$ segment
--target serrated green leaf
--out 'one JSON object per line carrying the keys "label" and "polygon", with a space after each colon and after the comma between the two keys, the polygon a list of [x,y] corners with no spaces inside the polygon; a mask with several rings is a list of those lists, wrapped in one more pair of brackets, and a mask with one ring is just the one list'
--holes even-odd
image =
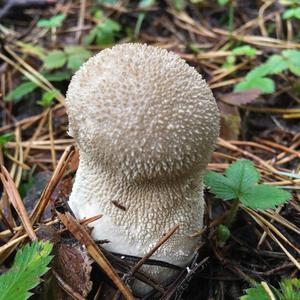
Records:
{"label": "serrated green leaf", "polygon": [[250,160],[242,159],[240,159],[228,167],[225,172],[226,177],[235,185],[236,193],[238,196],[249,189],[250,188],[257,183],[260,179],[260,175]]}
{"label": "serrated green leaf", "polygon": [[263,77],[259,77],[249,78],[245,77],[247,78],[243,81],[234,86],[234,92],[239,92],[252,89],[258,89],[262,91],[262,93],[273,93],[275,90],[275,85],[273,80],[269,78]]}
{"label": "serrated green leaf", "polygon": [[237,198],[237,194],[235,188],[235,187],[229,179],[222,175],[215,172],[210,171],[205,175],[204,180],[205,185],[214,193],[216,197],[225,200],[230,200],[235,199]]}
{"label": "serrated green leaf", "polygon": [[275,292],[278,298],[278,300],[299,300],[300,298],[300,279],[296,278],[285,278],[287,279],[283,279],[280,283],[280,287],[281,291],[280,291],[276,289]]}
{"label": "serrated green leaf", "polygon": [[38,285],[40,281],[40,277],[47,272],[49,264],[52,258],[50,255],[52,248],[52,244],[49,242],[45,242],[42,241],[38,242],[33,242],[29,245],[27,245],[17,252],[14,263],[11,269],[6,273],[0,276],[0,300],[24,300],[30,298],[31,293],[28,291]]}
{"label": "serrated green leaf", "polygon": [[235,55],[245,55],[251,57],[257,56],[256,55],[257,52],[256,49],[248,45],[243,46],[237,47],[232,50],[232,54]]}
{"label": "serrated green leaf", "polygon": [[42,20],[38,21],[37,26],[43,28],[53,28],[60,27],[62,25],[64,18],[65,20],[65,15],[63,14],[59,14],[49,19],[40,19]]}
{"label": "serrated green leaf", "polygon": [[268,60],[266,63],[269,69],[268,74],[278,74],[282,72],[288,68],[288,63],[286,59],[280,55],[272,55]]}
{"label": "serrated green leaf", "polygon": [[32,92],[39,87],[38,86],[38,85],[30,81],[31,82],[27,81],[29,82],[25,82],[17,86],[15,89],[8,93],[4,99],[6,101],[18,100],[25,96],[26,95]]}
{"label": "serrated green leaf", "polygon": [[[281,281],[279,285],[280,285],[280,290],[273,287],[271,287],[272,292],[274,296],[276,296],[276,300],[299,300],[300,298],[300,280],[296,278],[286,278]],[[240,300],[269,300],[271,299],[263,287],[262,284],[258,284],[256,287],[250,288],[246,290],[246,295],[240,297]]]}
{"label": "serrated green leaf", "polygon": [[204,182],[217,197],[226,200],[238,199],[243,205],[255,209],[263,209],[274,208],[278,205],[285,203],[290,197],[289,193],[279,188],[263,184],[261,185],[257,183],[260,179],[260,175],[253,165],[251,161],[243,159],[241,159],[229,166],[225,172],[226,177],[213,171],[208,172],[204,178]]}
{"label": "serrated green leaf", "polygon": [[65,47],[65,52],[67,55],[67,67],[73,71],[78,69],[87,59],[91,57],[92,53],[83,47],[79,46],[67,46],[69,47]]}
{"label": "serrated green leaf", "polygon": [[260,175],[253,165],[251,161],[242,159],[232,164],[226,169],[225,173],[226,177],[222,175],[212,171],[208,172],[204,179],[205,183],[217,197],[225,200],[229,200],[236,199],[240,198],[242,194],[252,189],[252,187],[260,180]]}
{"label": "serrated green leaf", "polygon": [[256,185],[242,194],[240,197],[240,200],[244,205],[253,209],[264,209],[273,208],[284,203],[289,200],[290,194],[286,191],[270,185],[263,184],[261,185]]}
{"label": "serrated green leaf", "polygon": [[255,287],[247,289],[246,291],[246,295],[240,297],[240,300],[270,300],[270,298],[265,290],[262,286],[261,284],[260,284]]}
{"label": "serrated green leaf", "polygon": [[300,76],[300,51],[296,50],[285,50],[282,52],[282,56],[287,60],[288,67],[291,72],[298,76]]}
{"label": "serrated green leaf", "polygon": [[44,65],[45,69],[51,70],[52,69],[56,69],[61,67],[65,65],[67,61],[67,57],[65,53],[62,51],[58,50],[54,50],[48,54],[44,61]]}
{"label": "serrated green leaf", "polygon": [[248,73],[247,72],[246,79],[254,79],[263,77],[269,74],[271,70],[270,68],[270,64],[264,63],[257,67],[256,67]]}

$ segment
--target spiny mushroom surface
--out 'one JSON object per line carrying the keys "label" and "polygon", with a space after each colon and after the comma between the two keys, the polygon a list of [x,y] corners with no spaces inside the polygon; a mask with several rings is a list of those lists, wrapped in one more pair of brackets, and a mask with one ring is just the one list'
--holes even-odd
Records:
{"label": "spiny mushroom surface", "polygon": [[[110,241],[104,247],[113,252],[142,257],[155,245],[162,236],[174,226],[180,224],[179,230],[151,258],[171,263],[180,266],[186,266],[194,255],[198,240],[190,236],[202,227],[204,207],[202,177],[215,145],[219,130],[219,115],[215,100],[210,89],[197,71],[174,53],[156,47],[139,44],[123,44],[102,51],[87,61],[73,77],[68,89],[66,103],[69,120],[69,133],[76,140],[80,154],[80,162],[69,203],[76,216],[81,219],[103,214],[102,218],[92,223],[93,229],[92,234],[94,239]],[[172,272],[160,267],[148,267],[149,272],[158,279],[167,279]]]}

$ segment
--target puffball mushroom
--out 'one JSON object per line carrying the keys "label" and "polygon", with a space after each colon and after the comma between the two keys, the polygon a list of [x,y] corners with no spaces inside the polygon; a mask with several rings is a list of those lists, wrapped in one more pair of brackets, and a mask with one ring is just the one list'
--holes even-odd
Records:
{"label": "puffball mushroom", "polygon": [[[88,218],[101,213],[102,218],[92,223],[92,237],[97,240],[110,240],[102,246],[112,252],[142,257],[157,243],[160,238],[174,226],[179,224],[179,229],[166,243],[159,248],[151,258],[170,263],[182,267],[186,266],[192,259],[199,239],[190,236],[202,227],[204,206],[202,177],[215,145],[219,130],[219,114],[213,94],[199,73],[176,54],[156,47],[139,44],[122,44],[102,51],[87,61],[73,76],[67,92],[66,105],[69,118],[69,133],[77,143],[80,155],[80,162],[69,203],[72,210],[79,219]],[[148,266],[147,271],[158,280],[171,278],[174,272],[158,266]]]}

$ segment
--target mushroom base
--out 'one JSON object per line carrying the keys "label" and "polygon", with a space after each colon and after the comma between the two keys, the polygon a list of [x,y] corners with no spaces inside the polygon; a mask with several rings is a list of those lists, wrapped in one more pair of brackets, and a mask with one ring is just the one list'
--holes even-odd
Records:
{"label": "mushroom base", "polygon": [[[200,172],[190,177],[169,182],[155,183],[146,181],[142,183],[123,181],[122,177],[101,169],[99,165],[81,158],[80,163],[69,202],[71,208],[76,216],[81,219],[91,217],[101,213],[103,217],[89,225],[93,227],[92,235],[95,240],[109,240],[102,247],[113,252],[142,257],[152,249],[163,235],[175,226],[179,225],[177,232],[164,244],[159,248],[151,258],[167,262],[184,268],[191,260],[196,250],[199,238],[192,238],[191,235],[202,228],[204,205],[202,187],[202,176]],[[177,272],[164,268],[153,266],[142,267],[159,282],[172,278]],[[145,293],[148,289],[136,281],[133,285],[135,291]]]}

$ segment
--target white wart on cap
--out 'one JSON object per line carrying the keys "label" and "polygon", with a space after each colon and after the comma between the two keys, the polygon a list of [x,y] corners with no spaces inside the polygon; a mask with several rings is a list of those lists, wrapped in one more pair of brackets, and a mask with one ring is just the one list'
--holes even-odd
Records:
{"label": "white wart on cap", "polygon": [[[180,266],[186,266],[194,255],[198,240],[189,236],[202,227],[204,207],[202,177],[215,145],[219,130],[219,115],[215,100],[210,89],[197,71],[174,53],[155,47],[138,44],[123,44],[102,51],[87,61],[72,78],[67,94],[66,105],[69,118],[69,131],[76,141],[80,152],[80,162],[69,203],[78,218],[87,218],[99,214],[104,214],[102,218],[92,223],[94,239],[111,241],[103,247],[114,252],[142,257],[154,246],[161,237],[175,225],[180,224],[178,232],[151,257]],[[167,279],[171,273],[160,267],[149,267],[150,272],[158,279]]]}

